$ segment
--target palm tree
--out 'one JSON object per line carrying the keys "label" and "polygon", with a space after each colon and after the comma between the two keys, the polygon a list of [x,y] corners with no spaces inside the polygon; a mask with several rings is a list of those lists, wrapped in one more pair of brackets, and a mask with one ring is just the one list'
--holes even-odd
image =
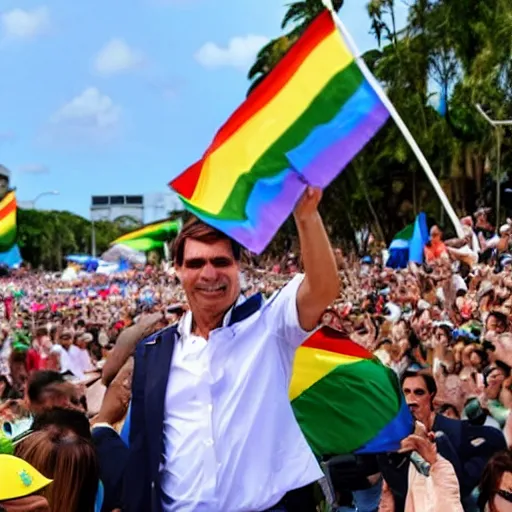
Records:
{"label": "palm tree", "polygon": [[[282,30],[286,28],[290,25],[296,28],[301,28],[302,32],[307,26],[325,7],[321,0],[299,0],[301,1],[294,2],[288,5],[288,9],[284,16],[281,26]],[[333,0],[332,4],[335,11],[338,12],[341,8],[343,6],[344,0]]]}
{"label": "palm tree", "polygon": [[[302,0],[289,4],[281,25],[282,30],[292,26],[291,31],[285,35],[272,40],[259,51],[254,64],[249,71],[248,78],[251,82],[248,92],[248,95],[260,84],[304,31],[311,22],[325,7],[321,0]],[[344,0],[332,0],[333,7],[337,12],[342,7]]]}

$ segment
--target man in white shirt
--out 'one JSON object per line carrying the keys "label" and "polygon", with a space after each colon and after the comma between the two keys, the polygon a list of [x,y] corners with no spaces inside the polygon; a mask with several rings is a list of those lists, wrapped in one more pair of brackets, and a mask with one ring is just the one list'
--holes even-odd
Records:
{"label": "man in white shirt", "polygon": [[58,355],[60,365],[59,369],[60,373],[71,372],[76,378],[83,379],[83,373],[79,365],[75,362],[74,351],[79,349],[73,345],[73,337],[74,335],[72,331],[66,329],[59,335],[58,343],[53,346],[50,353]]}
{"label": "man in white shirt", "polygon": [[69,355],[72,361],[73,367],[83,375],[88,372],[92,371],[94,369],[87,346],[87,345],[93,341],[93,335],[87,332],[77,335],[75,344],[69,348]]}
{"label": "man in white shirt", "polygon": [[299,275],[264,304],[261,294],[245,299],[240,288],[240,247],[226,236],[197,220],[188,223],[175,241],[174,256],[177,274],[186,293],[190,310],[177,325],[163,330],[141,342],[136,351],[132,393],[129,464],[125,472],[125,487],[123,509],[129,512],[254,512],[286,509],[286,494],[320,479],[322,473],[295,419],[288,397],[288,391],[295,351],[317,325],[325,309],[339,295],[339,281],[332,249],[317,207],[321,198],[321,190],[309,188],[297,206],[294,215],[299,235],[305,275]]}

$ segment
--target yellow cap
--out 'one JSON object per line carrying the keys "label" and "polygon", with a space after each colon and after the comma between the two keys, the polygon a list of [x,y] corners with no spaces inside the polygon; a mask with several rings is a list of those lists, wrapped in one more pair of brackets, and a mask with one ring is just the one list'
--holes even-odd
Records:
{"label": "yellow cap", "polygon": [[52,480],[46,478],[32,466],[20,458],[10,455],[0,454],[0,501],[10,500],[26,496],[36,492],[50,484]]}

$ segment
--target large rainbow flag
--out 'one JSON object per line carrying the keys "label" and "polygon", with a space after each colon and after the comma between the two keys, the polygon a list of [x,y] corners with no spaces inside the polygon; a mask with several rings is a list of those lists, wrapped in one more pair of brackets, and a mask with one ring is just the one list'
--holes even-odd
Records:
{"label": "large rainbow flag", "polygon": [[357,453],[378,453],[398,450],[401,440],[413,432],[413,419],[402,395],[397,377],[391,369],[385,366],[368,351],[332,328],[324,326],[313,334],[297,351],[289,392],[292,407],[298,422],[313,452],[318,456]]}
{"label": "large rainbow flag", "polygon": [[357,62],[336,27],[330,12],[325,9],[313,22],[273,70],[236,111],[215,136],[202,158],[170,183],[189,210],[204,221],[226,233],[256,254],[262,252],[291,212],[308,185],[324,188],[333,180],[386,122],[389,113],[370,84],[365,80]]}
{"label": "large rainbow flag", "polygon": [[118,238],[111,243],[111,245],[121,244],[129,247],[137,251],[146,252],[162,248],[165,242],[169,241],[175,237],[180,231],[182,224],[182,220],[161,220],[143,226]]}

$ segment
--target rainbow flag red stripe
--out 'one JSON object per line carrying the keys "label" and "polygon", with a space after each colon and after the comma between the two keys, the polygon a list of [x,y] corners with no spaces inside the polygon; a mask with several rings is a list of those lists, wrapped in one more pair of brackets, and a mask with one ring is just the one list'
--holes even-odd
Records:
{"label": "rainbow flag red stripe", "polygon": [[340,35],[329,12],[323,10],[270,74],[254,91],[218,132],[201,159],[172,181],[170,185],[179,195],[188,209],[203,220],[228,234],[254,252],[261,252],[290,213],[308,184],[324,188],[336,177],[388,119],[389,113],[361,72],[356,61]]}
{"label": "rainbow flag red stripe", "polygon": [[316,455],[338,455],[352,453],[377,453],[398,450],[401,440],[413,431],[413,420],[403,398],[396,375],[365,349],[347,338],[340,332],[328,327],[323,327],[311,336],[297,351],[289,394],[294,413],[309,444]]}

